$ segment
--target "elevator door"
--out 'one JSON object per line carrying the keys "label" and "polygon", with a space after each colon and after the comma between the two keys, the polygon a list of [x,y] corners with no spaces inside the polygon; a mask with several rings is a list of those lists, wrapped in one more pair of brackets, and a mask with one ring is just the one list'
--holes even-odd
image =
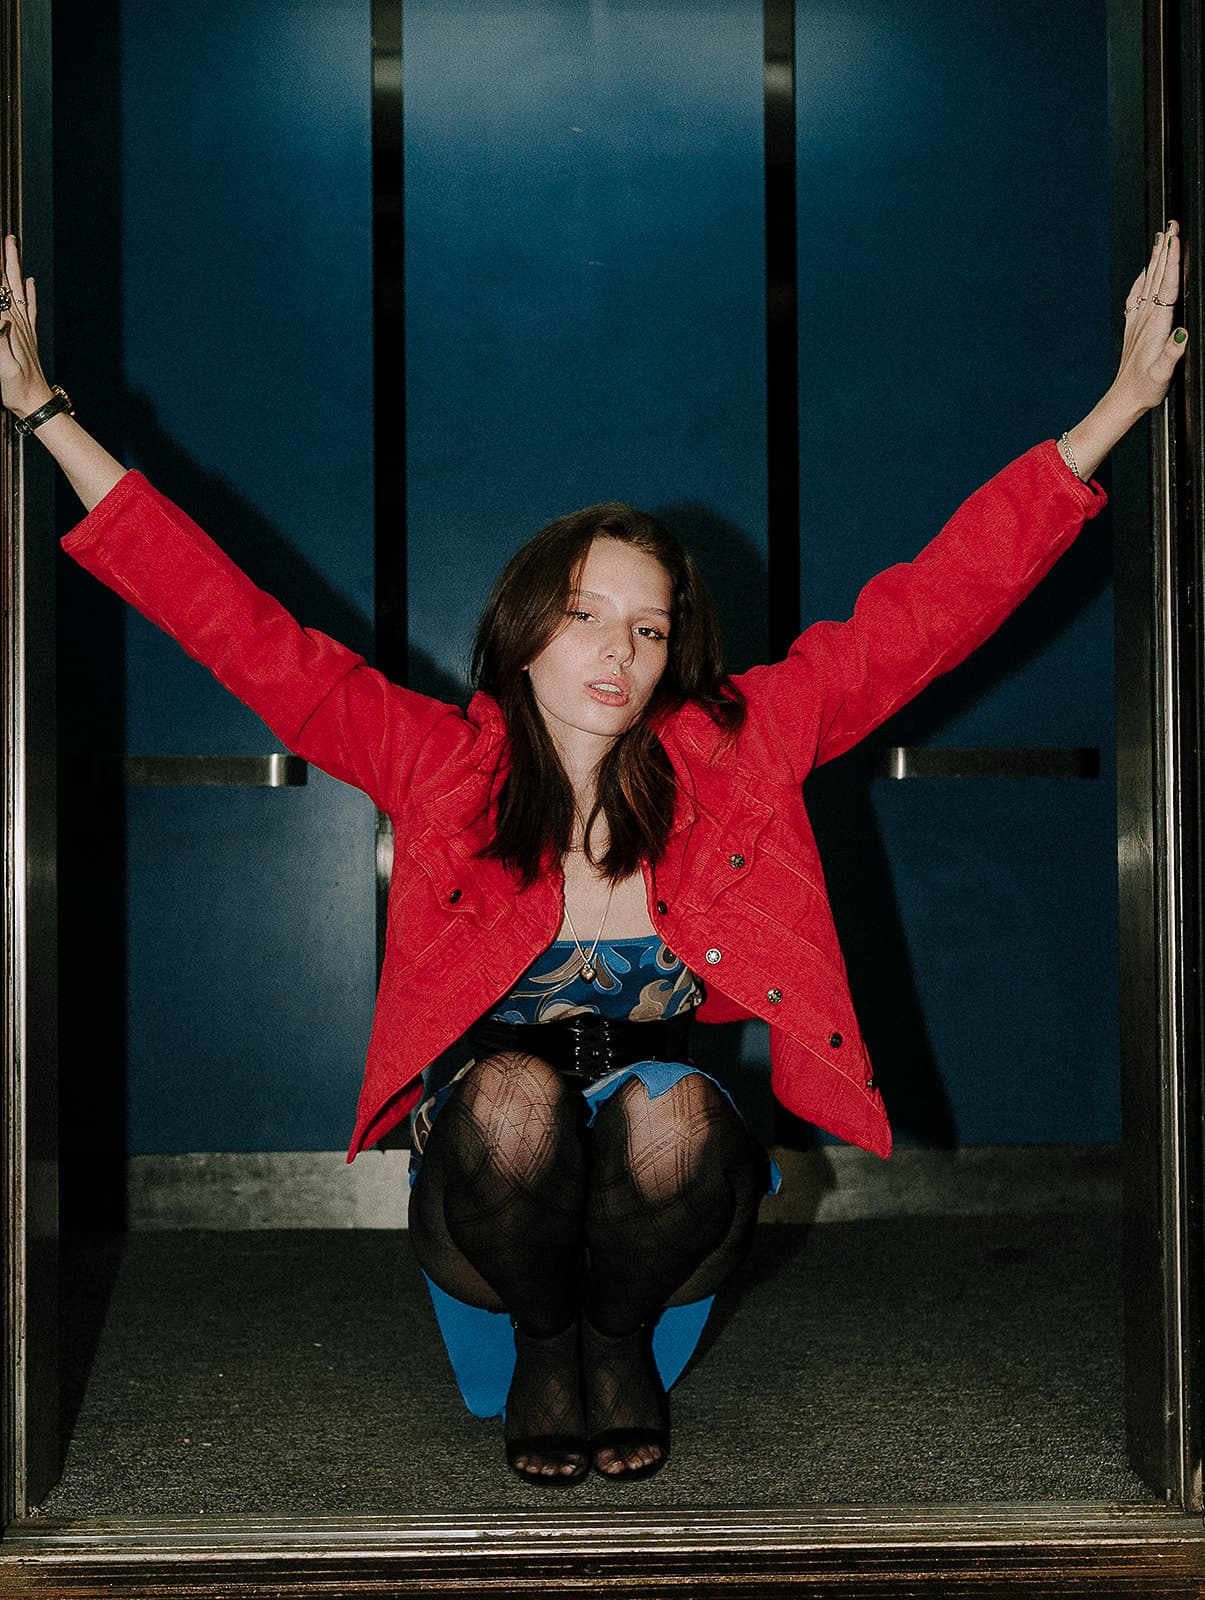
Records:
{"label": "elevator door", "polygon": [[[699,546],[719,594],[738,667],[765,650],[764,552],[773,537],[802,540],[802,618],[845,613],[862,579],[916,550],[963,494],[1022,447],[1071,423],[1109,377],[1103,35],[1092,8],[1054,19],[1029,3],[980,23],[940,8],[797,12],[801,528],[765,526],[760,4],[671,8],[630,4],[482,7],[414,0],[407,7],[408,545],[412,682],[442,693],[462,682],[469,626],[486,574],[526,530],[562,509],[606,494],[649,503]],[[111,0],[56,8],[62,85],[95,97],[60,179],[59,349],[81,409],[307,620],[364,648],[371,644],[370,279],[367,7],[206,8]],[[263,731],[166,643],[69,570],[63,573],[63,859],[76,873],[63,942],[80,975],[63,1062],[70,1153],[330,1148],[345,1125],[372,1004],[373,821],[365,802],[316,776],[301,788],[125,788],[82,756],[266,755]],[[820,778],[815,794],[857,992],[898,1127],[918,1143],[1104,1141],[1117,1136],[1109,597],[1102,526],[984,656],[886,730],[880,745],[1097,750],[1101,776],[888,783],[869,753]],[[1074,320],[1050,293],[1045,241],[1053,225],[1091,260]],[[1061,109],[1061,148],[1076,150],[1076,208],[1039,135]],[[1056,61],[1074,55],[1082,103],[1068,109]],[[765,1063],[765,1039],[750,1027],[742,1050],[751,1075]],[[318,349],[337,309],[338,353]],[[120,249],[101,215],[122,218]],[[465,576],[448,590],[449,551]]]}

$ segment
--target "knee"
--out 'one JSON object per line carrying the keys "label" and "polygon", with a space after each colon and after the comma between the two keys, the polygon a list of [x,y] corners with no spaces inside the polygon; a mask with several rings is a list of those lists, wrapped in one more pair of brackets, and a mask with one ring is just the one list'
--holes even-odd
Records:
{"label": "knee", "polygon": [[460,1127],[459,1147],[474,1147],[477,1160],[514,1171],[526,1165],[545,1165],[561,1156],[568,1141],[580,1136],[585,1121],[581,1097],[549,1064],[535,1056],[509,1051],[480,1060],[460,1078],[443,1114]]}
{"label": "knee", "polygon": [[453,1099],[487,1113],[498,1105],[538,1108],[559,1106],[568,1102],[573,1092],[559,1073],[543,1059],[532,1054],[513,1051],[499,1053],[476,1061],[457,1081]]}
{"label": "knee", "polygon": [[[602,1108],[596,1121],[598,1155],[608,1165],[623,1163],[629,1183],[652,1199],[664,1199],[668,1190],[680,1192],[709,1184],[730,1185],[736,1171],[764,1159],[743,1121],[719,1086],[697,1071],[686,1074],[661,1095],[651,1098],[641,1080],[633,1078]],[[612,1111],[606,1126],[600,1126],[607,1111]]]}

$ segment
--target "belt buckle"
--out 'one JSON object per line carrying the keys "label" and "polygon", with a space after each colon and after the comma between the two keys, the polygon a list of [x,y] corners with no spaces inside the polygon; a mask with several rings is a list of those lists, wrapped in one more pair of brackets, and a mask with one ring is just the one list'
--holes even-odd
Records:
{"label": "belt buckle", "polygon": [[568,1020],[574,1047],[574,1069],[577,1075],[591,1082],[604,1075],[611,1067],[611,1041],[607,1019],[596,1013],[587,1013]]}

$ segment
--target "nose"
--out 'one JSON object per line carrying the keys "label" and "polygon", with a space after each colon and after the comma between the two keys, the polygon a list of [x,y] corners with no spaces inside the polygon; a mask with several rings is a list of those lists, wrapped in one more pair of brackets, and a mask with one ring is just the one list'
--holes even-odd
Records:
{"label": "nose", "polygon": [[630,631],[625,624],[616,621],[607,626],[601,642],[601,655],[603,660],[621,667],[630,662],[634,653],[634,645]]}

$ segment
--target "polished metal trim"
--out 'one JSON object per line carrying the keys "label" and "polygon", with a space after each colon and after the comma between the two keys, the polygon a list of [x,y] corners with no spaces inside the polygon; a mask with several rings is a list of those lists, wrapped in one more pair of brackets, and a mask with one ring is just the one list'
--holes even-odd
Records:
{"label": "polished metal trim", "polygon": [[1164,735],[1156,760],[1157,822],[1163,841],[1157,859],[1164,863],[1159,950],[1165,999],[1163,1023],[1165,1061],[1163,1231],[1167,1259],[1164,1280],[1166,1414],[1169,1420],[1168,1463],[1175,1497],[1183,1501],[1187,1491],[1185,1439],[1188,1412],[1184,1344],[1186,1329],[1186,1264],[1181,1209],[1184,1204],[1182,1070],[1184,1044],[1182,963],[1185,945],[1183,864],[1180,834],[1179,797],[1183,780],[1180,738],[1177,603],[1175,584],[1174,524],[1171,512],[1168,416],[1166,405],[1152,420],[1152,469],[1159,593],[1157,690],[1160,703],[1159,725]]}
{"label": "polished metal trim", "polygon": [[371,178],[372,230],[374,499],[374,664],[394,682],[407,682],[407,484],[406,413],[403,0],[371,0],[372,47]]}
{"label": "polished metal trim", "polygon": [[[1119,720],[1119,834],[1123,928],[1122,1039],[1126,1076],[1123,1105],[1127,1149],[1125,1191],[1127,1417],[1132,1460],[1149,1483],[1189,1509],[1202,1509],[1201,1306],[1203,1256],[1201,1115],[1202,1093],[1202,801],[1205,796],[1205,759],[1201,739],[1205,667],[1201,562],[1202,400],[1199,365],[1189,364],[1142,434],[1145,455],[1124,445],[1114,456],[1120,567],[1145,580],[1145,593],[1117,591],[1124,728]],[[1185,240],[1182,313],[1196,348],[1202,278],[1192,230],[1199,227],[1202,118],[1199,3],[1131,0],[1123,9],[1131,36],[1142,40],[1147,111],[1140,144],[1131,128],[1132,166],[1125,171],[1125,210],[1133,223],[1138,202],[1151,232],[1170,214],[1179,215]],[[1141,529],[1145,570],[1133,559]],[[1128,285],[1118,279],[1115,301]]]}
{"label": "polished metal trim", "polygon": [[1095,779],[1100,777],[1100,751],[1094,748],[952,748],[922,746],[918,747],[887,747],[875,753],[874,776],[893,779]]}
{"label": "polished metal trim", "polygon": [[[25,1291],[28,1244],[26,1113],[27,1021],[26,996],[26,825],[24,769],[25,705],[24,660],[24,486],[21,457],[13,430],[5,422],[0,425],[0,513],[3,517],[0,587],[4,629],[0,645],[0,687],[4,703],[3,801],[5,824],[4,950],[5,988],[3,1021],[4,1069],[4,1323],[7,1331],[3,1373],[3,1514],[8,1519],[28,1510],[26,1417],[28,1406],[26,1354],[29,1348]],[[0,111],[0,204],[7,227],[21,233],[21,14],[18,0],[0,14],[0,60],[4,61]]]}
{"label": "polished metal trim", "polygon": [[906,1591],[919,1597],[1013,1592],[1180,1596],[1199,1593],[1205,1538],[1200,1522],[1164,1505],[1062,1504],[852,1506],[718,1511],[558,1510],[532,1506],[519,1511],[371,1516],[119,1519],[10,1526],[0,1549],[0,1588],[13,1593],[69,1592],[83,1599],[220,1592],[231,1597],[316,1595],[496,1594],[514,1597],[529,1593],[744,1595],[778,1593],[789,1587],[858,1597]]}
{"label": "polished metal trim", "polygon": [[[50,546],[27,547],[25,522],[34,508],[40,524],[51,502],[49,464],[39,449],[30,460],[17,446],[15,431],[5,423],[0,468],[2,631],[0,638],[0,695],[4,703],[3,807],[5,816],[3,1175],[4,1197],[4,1313],[2,1501],[5,1515],[21,1513],[52,1483],[60,1461],[57,1436],[55,1263],[53,1257],[57,1225],[54,1082],[55,1039],[54,912],[55,895],[53,733],[53,629],[31,624],[26,601],[35,594],[39,607],[49,604]],[[51,250],[49,0],[7,0],[0,14],[0,61],[4,62],[0,116],[0,207],[6,231],[36,235],[39,250]],[[48,303],[41,330],[45,360],[53,357],[52,308]],[[49,258],[40,273],[44,289],[52,280]],[[32,204],[24,205],[24,183],[32,185]],[[26,144],[26,119],[34,119],[33,138]],[[24,53],[32,37],[34,60]]]}
{"label": "polished metal trim", "polygon": [[802,1557],[807,1550],[903,1549],[912,1544],[972,1546],[1014,1538],[1026,1548],[1087,1538],[1097,1545],[1132,1545],[1156,1536],[1205,1555],[1205,1526],[1179,1509],[1155,1502],[1127,1504],[1088,1502],[982,1504],[838,1504],[793,1508],[710,1510],[567,1510],[475,1511],[470,1522],[455,1512],[376,1515],[115,1518],[23,1523],[5,1529],[2,1553],[15,1555],[34,1573],[47,1557],[69,1553],[124,1563],[137,1553],[158,1558],[173,1550],[194,1555],[253,1552],[266,1560],[304,1550],[315,1556],[384,1553],[481,1558],[551,1551],[578,1554],[687,1553],[772,1552]]}
{"label": "polished metal trim", "polygon": [[1205,997],[1200,980],[1205,953],[1205,572],[1205,384],[1201,360],[1203,278],[1199,245],[1205,225],[1205,89],[1201,69],[1205,44],[1205,21],[1200,0],[1179,6],[1175,45],[1178,88],[1174,96],[1178,120],[1177,164],[1182,170],[1174,205],[1188,244],[1184,253],[1181,319],[1187,326],[1195,360],[1184,362],[1171,407],[1176,517],[1190,575],[1189,587],[1196,606],[1191,632],[1194,668],[1189,690],[1191,701],[1191,751],[1194,768],[1192,800],[1193,846],[1189,861],[1193,949],[1178,971],[1191,1001],[1184,1068],[1182,1188],[1179,1213],[1185,1270],[1182,1276],[1181,1387],[1185,1402],[1185,1426],[1181,1429],[1183,1505],[1198,1512],[1205,1510],[1205,1227],[1202,1222],[1202,1202],[1205,1197]]}
{"label": "polished metal trim", "polygon": [[89,757],[77,764],[77,780],[90,785],[116,786],[205,787],[263,787],[274,788],[304,786],[307,782],[307,763],[297,756],[285,753],[273,753],[261,756],[227,755],[102,755]]}
{"label": "polished metal trim", "polygon": [[[390,680],[403,685],[408,682],[408,519],[406,427],[405,162],[403,0],[372,0],[372,111],[371,116],[374,451],[374,663]],[[393,838],[391,819],[378,812],[376,841],[375,920],[377,965],[384,965]]]}
{"label": "polished metal trim", "polygon": [[767,599],[767,625],[771,660],[783,656],[801,628],[798,294],[796,74],[795,41],[795,0],[763,0],[763,46],[765,245]]}

